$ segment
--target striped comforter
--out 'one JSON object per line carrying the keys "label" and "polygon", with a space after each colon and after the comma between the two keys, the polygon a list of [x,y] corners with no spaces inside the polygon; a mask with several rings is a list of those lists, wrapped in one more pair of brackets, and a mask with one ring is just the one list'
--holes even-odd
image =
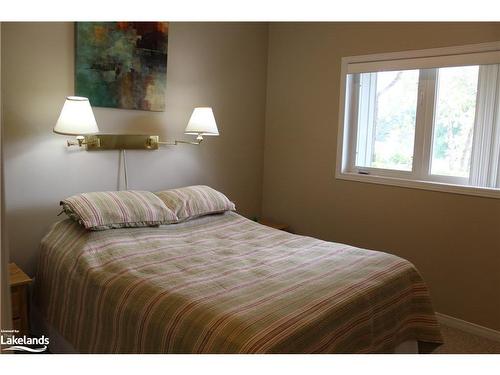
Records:
{"label": "striped comforter", "polygon": [[262,226],[231,212],[173,225],[88,232],[70,219],[56,223],[42,241],[35,296],[39,308],[48,321],[81,353],[343,353],[392,352],[397,345],[407,340],[419,340],[420,349],[430,350],[442,341],[426,285],[412,264],[396,256],[291,234]]}

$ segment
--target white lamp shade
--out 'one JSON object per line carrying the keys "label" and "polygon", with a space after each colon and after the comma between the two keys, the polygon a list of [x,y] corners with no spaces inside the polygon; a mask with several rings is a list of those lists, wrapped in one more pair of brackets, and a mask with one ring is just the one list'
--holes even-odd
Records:
{"label": "white lamp shade", "polygon": [[93,134],[99,132],[99,130],[94,115],[88,99],[84,97],[72,96],[67,97],[53,131],[56,133],[68,135],[80,135]]}
{"label": "white lamp shade", "polygon": [[212,109],[213,108],[207,107],[198,107],[194,109],[187,126],[185,130],[185,134],[198,135],[207,135],[218,136],[219,134],[217,126]]}

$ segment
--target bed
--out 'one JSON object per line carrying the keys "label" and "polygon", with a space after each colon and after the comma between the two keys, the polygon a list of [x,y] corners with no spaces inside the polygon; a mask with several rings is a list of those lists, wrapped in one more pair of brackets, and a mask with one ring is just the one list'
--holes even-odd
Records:
{"label": "bed", "polygon": [[418,342],[418,352],[430,352],[443,342],[426,285],[411,262],[390,254],[362,249],[289,233],[261,225],[231,211],[220,214],[210,215],[177,224],[138,228],[125,228],[102,231],[87,231],[69,218],[55,223],[42,241],[34,295],[35,307],[44,321],[79,353],[394,353],[405,343]]}

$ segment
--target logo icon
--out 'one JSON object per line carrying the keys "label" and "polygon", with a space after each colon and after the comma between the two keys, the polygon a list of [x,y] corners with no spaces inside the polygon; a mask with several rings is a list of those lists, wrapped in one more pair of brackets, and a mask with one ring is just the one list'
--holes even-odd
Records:
{"label": "logo icon", "polygon": [[2,348],[2,351],[21,351],[35,353],[41,353],[47,350],[49,343],[49,338],[43,335],[40,337],[29,337],[25,335],[21,336],[15,336],[20,332],[16,330],[0,330],[0,346],[8,345],[8,347]]}

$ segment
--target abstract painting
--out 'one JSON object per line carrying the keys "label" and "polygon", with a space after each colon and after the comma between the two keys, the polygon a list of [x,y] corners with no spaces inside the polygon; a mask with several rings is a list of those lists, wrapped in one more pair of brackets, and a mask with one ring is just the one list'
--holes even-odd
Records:
{"label": "abstract painting", "polygon": [[152,111],[165,111],[168,34],[168,22],[77,22],[75,33],[76,44],[75,69],[75,89],[76,95],[88,97],[92,106],[143,110]]}

